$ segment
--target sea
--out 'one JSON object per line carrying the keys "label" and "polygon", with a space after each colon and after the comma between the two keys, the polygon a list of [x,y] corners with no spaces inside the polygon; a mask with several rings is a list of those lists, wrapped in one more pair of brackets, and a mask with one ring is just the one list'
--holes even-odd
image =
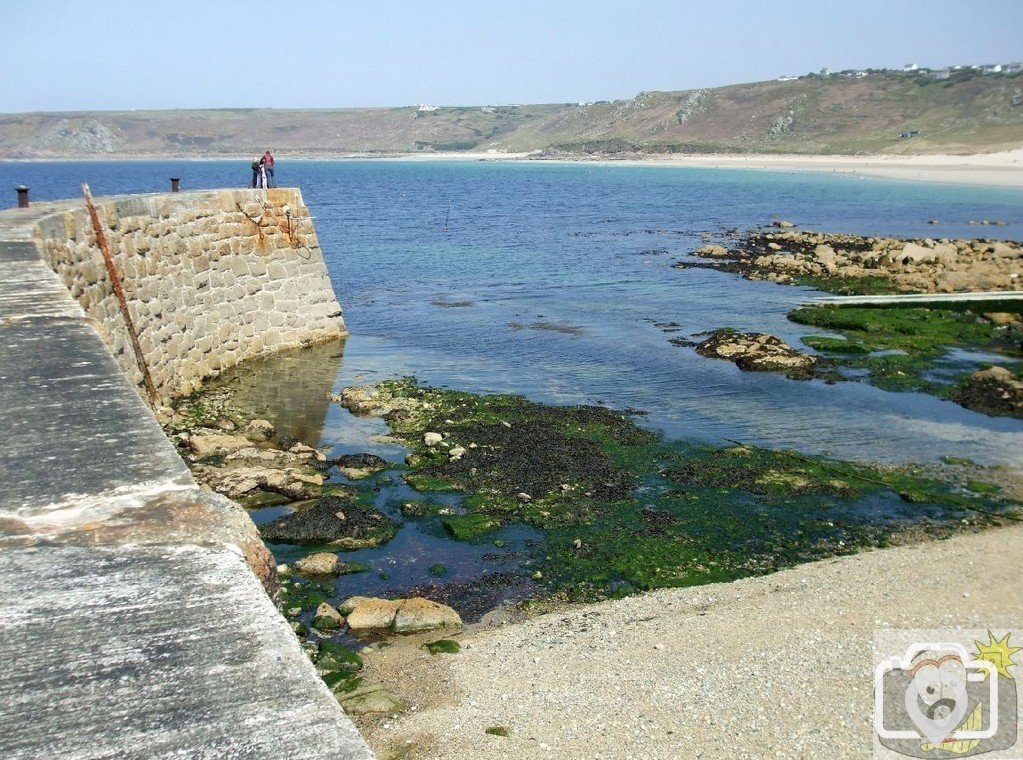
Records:
{"label": "sea", "polygon": [[[874,179],[856,175],[591,163],[395,160],[284,160],[276,163],[277,184],[300,188],[315,221],[319,241],[351,335],[343,346],[257,363],[239,373],[249,391],[282,426],[338,453],[371,451],[400,462],[401,449],[369,439],[387,430],[379,420],[359,420],[323,400],[327,392],[388,378],[414,375],[422,383],[473,391],[523,394],[533,400],[561,404],[591,403],[644,412],[636,420],[668,437],[720,444],[734,441],[868,462],[929,464],[946,455],[1023,470],[1023,420],[989,417],[924,394],[888,392],[857,382],[796,381],[772,373],[749,373],[668,342],[722,327],[771,333],[798,347],[808,329],[786,320],[787,312],[822,295],[809,288],[754,282],[720,271],[672,268],[705,242],[729,242],[743,232],[785,219],[805,229],[871,235],[1023,239],[1023,190]],[[81,197],[80,183],[89,182],[94,195],[168,191],[170,177],[180,177],[182,190],[247,186],[251,177],[248,161],[0,162],[0,187],[14,206],[16,185],[27,185],[34,200]],[[434,539],[402,532],[387,552],[365,555],[379,562],[412,552],[429,563]],[[457,577],[472,580],[480,558],[457,558],[445,550]],[[388,578],[381,578],[359,592],[386,591]],[[964,363],[992,359],[962,352]],[[985,218],[1005,226],[970,225]]]}

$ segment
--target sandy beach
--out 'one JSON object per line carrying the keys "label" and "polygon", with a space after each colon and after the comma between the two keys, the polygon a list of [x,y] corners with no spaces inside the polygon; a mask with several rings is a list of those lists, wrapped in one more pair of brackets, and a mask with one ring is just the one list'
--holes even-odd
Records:
{"label": "sandy beach", "polygon": [[[647,757],[864,757],[872,749],[872,644],[876,631],[901,628],[930,629],[955,627],[1000,630],[1023,627],[1023,526],[1016,524],[975,534],[827,560],[732,583],[662,591],[541,616],[523,623],[465,632],[459,654],[430,656],[411,644],[385,648],[367,657],[368,674],[383,681],[413,706],[410,713],[361,727],[380,757],[464,758],[469,757]],[[485,733],[492,726],[510,729],[506,738]]]}
{"label": "sandy beach", "polygon": [[900,180],[1017,188],[1023,188],[1023,147],[1010,151],[969,155],[879,155],[859,156],[837,155],[749,155],[727,154],[689,155],[653,155],[642,158],[617,159],[572,157],[546,159],[530,153],[477,152],[467,153],[417,154],[389,157],[390,160],[524,160],[554,163],[593,163],[603,165],[659,166],[668,167],[701,167],[771,171],[816,172],[839,173]]}

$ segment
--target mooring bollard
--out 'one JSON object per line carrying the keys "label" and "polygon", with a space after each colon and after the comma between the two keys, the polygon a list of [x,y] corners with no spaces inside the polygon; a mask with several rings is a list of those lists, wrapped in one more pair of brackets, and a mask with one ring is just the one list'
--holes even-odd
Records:
{"label": "mooring bollard", "polygon": [[23,185],[21,185],[16,188],[18,196],[18,208],[29,208],[29,188]]}
{"label": "mooring bollard", "polygon": [[171,184],[171,192],[179,192],[179,186],[180,178],[172,177],[170,178]]}

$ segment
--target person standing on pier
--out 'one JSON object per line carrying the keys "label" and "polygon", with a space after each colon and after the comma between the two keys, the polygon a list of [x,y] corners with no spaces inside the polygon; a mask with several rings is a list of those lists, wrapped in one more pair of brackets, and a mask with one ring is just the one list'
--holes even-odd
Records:
{"label": "person standing on pier", "polygon": [[275,187],[274,176],[274,165],[275,161],[271,152],[268,148],[261,160],[266,174],[266,187]]}

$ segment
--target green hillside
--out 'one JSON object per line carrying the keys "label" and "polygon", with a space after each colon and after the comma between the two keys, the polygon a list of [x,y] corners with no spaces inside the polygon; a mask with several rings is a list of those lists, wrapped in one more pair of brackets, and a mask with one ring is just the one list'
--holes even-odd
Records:
{"label": "green hillside", "polygon": [[[307,110],[246,109],[14,114],[0,115],[0,158],[60,158],[118,156],[179,156],[256,155],[268,147],[283,155],[332,155],[501,150],[519,152],[542,151],[549,155],[724,152],[843,154],[868,153],[975,153],[1023,147],[1023,76],[965,70],[941,81],[926,74],[874,73],[860,78],[832,75],[677,92],[644,92],[629,100],[598,103],[468,107]],[[900,138],[902,132],[919,132],[910,138]]]}

